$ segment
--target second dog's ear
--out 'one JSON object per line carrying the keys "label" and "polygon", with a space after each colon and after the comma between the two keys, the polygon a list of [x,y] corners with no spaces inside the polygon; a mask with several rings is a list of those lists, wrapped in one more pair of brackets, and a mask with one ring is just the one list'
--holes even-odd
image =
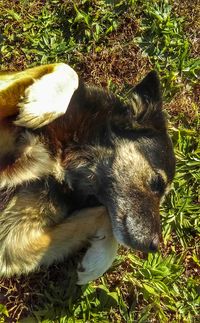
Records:
{"label": "second dog's ear", "polygon": [[162,111],[162,98],[160,82],[159,78],[156,72],[152,70],[134,89],[132,95],[132,107],[134,114],[134,119],[139,127],[146,128],[153,128],[157,130],[166,129],[166,124],[164,115]]}
{"label": "second dog's ear", "polygon": [[10,116],[16,116],[15,125],[30,128],[39,128],[51,122],[61,115],[65,113],[67,109],[72,96],[74,92],[78,87],[78,76],[72,68],[66,64],[60,63],[56,64],[50,64],[32,68],[21,72],[13,73],[6,73],[0,74],[0,120]]}

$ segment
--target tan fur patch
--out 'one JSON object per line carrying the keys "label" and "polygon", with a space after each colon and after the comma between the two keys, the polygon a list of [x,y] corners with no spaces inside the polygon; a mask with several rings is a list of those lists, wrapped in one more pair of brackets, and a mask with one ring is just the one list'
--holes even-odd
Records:
{"label": "tan fur patch", "polygon": [[0,73],[0,119],[17,114],[19,108],[17,105],[20,99],[20,97],[24,95],[26,89],[29,85],[33,84],[34,80],[48,73],[52,72],[56,64],[51,64],[28,69],[25,71],[20,72],[8,73],[6,72]]}
{"label": "tan fur patch", "polygon": [[0,119],[3,119],[9,116],[19,115],[15,123],[19,126],[23,126],[31,128],[35,128],[43,126],[47,124],[55,119],[66,111],[72,96],[78,85],[78,76],[72,68],[66,64],[61,63],[45,65],[26,70],[22,72],[10,73],[0,73]]}

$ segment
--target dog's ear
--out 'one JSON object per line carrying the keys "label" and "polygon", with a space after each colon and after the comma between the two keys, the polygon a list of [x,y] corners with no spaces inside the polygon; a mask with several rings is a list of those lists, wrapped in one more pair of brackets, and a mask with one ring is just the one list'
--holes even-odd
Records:
{"label": "dog's ear", "polygon": [[166,124],[165,117],[162,111],[162,98],[160,81],[158,76],[155,71],[151,71],[134,89],[132,94],[132,98],[131,103],[132,101],[133,117],[136,125],[140,128],[152,128],[156,130],[161,130],[166,128]]}
{"label": "dog's ear", "polygon": [[25,71],[14,73],[0,73],[0,120],[10,116],[16,116],[15,125],[31,128],[39,128],[49,123],[66,112],[69,103],[74,92],[78,87],[78,76],[74,70],[69,66],[63,63],[53,64],[45,65],[25,70]]}

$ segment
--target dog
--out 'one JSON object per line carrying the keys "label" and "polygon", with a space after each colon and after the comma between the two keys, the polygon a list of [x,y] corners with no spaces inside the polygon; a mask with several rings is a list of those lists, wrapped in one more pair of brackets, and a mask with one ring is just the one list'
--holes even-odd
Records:
{"label": "dog", "polygon": [[44,265],[48,266],[74,253],[85,245],[89,246],[77,269],[78,284],[84,284],[102,275],[111,265],[116,256],[118,243],[142,251],[153,252],[158,250],[161,233],[159,207],[161,201],[173,179],[175,171],[175,159],[172,144],[168,134],[166,120],[162,107],[162,97],[158,75],[153,70],[129,92],[129,97],[123,100],[110,92],[87,85],[81,81],[75,71],[65,63],[60,63],[35,67],[21,72],[0,74],[0,276],[5,277],[29,273]]}

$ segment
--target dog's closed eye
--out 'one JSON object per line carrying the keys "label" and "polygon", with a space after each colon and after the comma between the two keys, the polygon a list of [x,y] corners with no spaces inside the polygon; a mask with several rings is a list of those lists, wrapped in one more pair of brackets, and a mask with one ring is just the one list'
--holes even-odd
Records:
{"label": "dog's closed eye", "polygon": [[150,187],[152,191],[153,192],[160,195],[163,195],[165,191],[165,182],[161,175],[160,174],[156,174],[155,176],[151,178],[150,183]]}

